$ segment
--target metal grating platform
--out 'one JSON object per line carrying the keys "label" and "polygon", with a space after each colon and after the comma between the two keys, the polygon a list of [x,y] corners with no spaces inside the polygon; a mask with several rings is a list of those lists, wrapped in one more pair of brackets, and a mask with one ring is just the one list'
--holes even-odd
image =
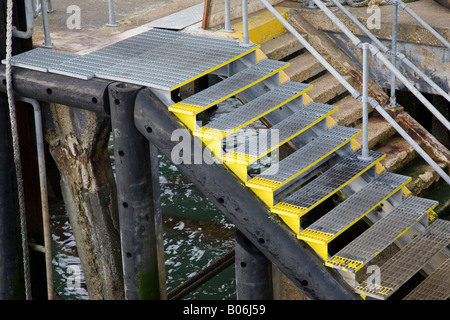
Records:
{"label": "metal grating platform", "polygon": [[[114,81],[118,81],[166,90],[173,90],[201,76],[219,68],[257,49],[257,44],[246,47],[240,46],[238,42],[201,37],[179,32],[159,29],[151,29],[147,31],[85,55],[77,55],[60,63],[55,63],[49,66],[37,51],[25,58],[17,56],[15,63],[20,63],[22,68],[46,69],[50,72],[83,79],[89,79],[96,77]],[[55,50],[45,50],[44,55],[53,55]]]}
{"label": "metal grating platform", "polygon": [[449,258],[421,283],[402,300],[447,300],[450,296],[450,258]]}
{"label": "metal grating platform", "polygon": [[393,194],[402,188],[406,183],[408,183],[412,178],[387,172],[383,172],[360,190],[341,203],[325,215],[300,233],[297,237],[302,240],[325,244],[331,241],[368,213],[374,209]]}
{"label": "metal grating platform", "polygon": [[272,151],[281,145],[325,118],[329,115],[337,110],[338,108],[334,106],[324,104],[310,103],[304,108],[286,118],[278,123],[268,130],[266,135],[262,134],[257,136],[253,136],[245,143],[239,146],[233,151],[226,154],[225,157],[231,157],[230,160],[236,158],[236,156],[243,155],[248,156],[255,161],[265,155]]}
{"label": "metal grating platform", "polygon": [[378,284],[368,283],[365,281],[354,289],[357,293],[384,300],[390,296],[415,274],[437,253],[447,246],[450,242],[450,221],[446,221],[441,219],[438,219],[430,225],[424,234],[416,236],[409,244],[404,247],[380,268],[381,282]]}
{"label": "metal grating platform", "polygon": [[237,94],[238,93],[271,76],[285,68],[290,64],[274,60],[265,59],[257,64],[245,69],[230,77],[189,97],[178,103],[169,107],[169,111],[187,114],[190,115],[195,115],[220,102]]}
{"label": "metal grating platform", "polygon": [[357,150],[352,154],[335,165],[320,176],[277,204],[271,211],[280,214],[302,215],[338,191],[357,177],[362,174],[386,156],[385,155],[371,150],[369,152],[370,160],[363,160],[358,158],[361,156],[361,150]]}
{"label": "metal grating platform", "polygon": [[[74,53],[62,51],[45,49],[41,48],[36,48],[29,51],[16,55],[11,58],[11,65],[16,67],[20,67],[32,70],[43,72],[48,72],[48,69],[60,64],[64,63],[79,56]],[[4,58],[1,63],[6,64],[6,60]]]}
{"label": "metal grating platform", "polygon": [[265,93],[240,107],[232,112],[223,115],[205,125],[201,129],[203,136],[207,136],[210,131],[213,135],[218,130],[221,138],[227,133],[231,133],[262,117],[277,108],[302,95],[306,91],[312,87],[306,84],[293,82],[285,82],[279,87]]}
{"label": "metal grating platform", "polygon": [[284,159],[276,166],[269,168],[259,175],[250,180],[247,184],[249,187],[269,189],[274,190],[307,170],[325,158],[346,143],[360,134],[359,130],[347,127],[338,126],[336,125],[329,130]]}
{"label": "metal grating platform", "polygon": [[399,206],[386,216],[378,221],[366,231],[337,253],[325,263],[327,266],[353,273],[357,272],[360,268],[385,249],[420,219],[424,216],[426,216],[428,211],[434,208],[438,203],[437,201],[410,196]]}

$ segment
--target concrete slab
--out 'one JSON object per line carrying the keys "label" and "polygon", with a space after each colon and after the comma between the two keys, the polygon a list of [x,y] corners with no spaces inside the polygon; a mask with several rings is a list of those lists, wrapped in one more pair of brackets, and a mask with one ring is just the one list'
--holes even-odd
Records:
{"label": "concrete slab", "polygon": [[[196,5],[203,4],[204,0],[133,0],[132,2],[124,0],[115,0],[114,5],[116,21],[119,25],[118,27],[110,27],[106,26],[109,18],[108,11],[108,0],[87,0],[75,3],[71,0],[52,1],[54,11],[48,14],[51,38],[56,50],[62,50],[76,52],[85,52],[90,51],[94,48],[104,46],[129,36],[150,29],[143,25]],[[33,36],[33,42],[35,46],[40,46],[44,40],[42,21],[42,17],[35,18],[35,26]],[[80,28],[70,28],[70,17],[77,13],[70,7],[75,4],[79,9]]]}
{"label": "concrete slab", "polygon": [[170,29],[175,30],[180,30],[199,22],[202,21],[204,8],[204,3],[199,4],[177,12],[165,17],[156,20],[143,26],[149,27]]}

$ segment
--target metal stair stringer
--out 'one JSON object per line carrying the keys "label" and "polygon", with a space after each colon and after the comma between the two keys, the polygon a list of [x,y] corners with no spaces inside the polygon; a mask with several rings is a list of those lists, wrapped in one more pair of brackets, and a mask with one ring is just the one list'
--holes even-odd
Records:
{"label": "metal stair stringer", "polygon": [[[178,161],[172,158],[172,151],[179,142],[171,140],[171,134],[176,130],[186,130],[180,120],[167,109],[169,105],[162,102],[148,87],[138,93],[135,105],[135,123],[138,130],[165,156],[173,161],[175,165],[185,177],[192,181],[201,192],[273,263],[310,299],[360,299],[340,276],[332,270],[325,267],[322,261],[310,247],[297,240],[293,232],[276,216],[271,213],[265,204],[230,171],[225,169],[223,165],[215,162],[209,153],[205,152],[205,147],[199,139],[192,136],[189,145],[190,161]],[[193,160],[198,159],[198,153],[201,153],[200,157],[204,157],[204,163],[198,164]]]}

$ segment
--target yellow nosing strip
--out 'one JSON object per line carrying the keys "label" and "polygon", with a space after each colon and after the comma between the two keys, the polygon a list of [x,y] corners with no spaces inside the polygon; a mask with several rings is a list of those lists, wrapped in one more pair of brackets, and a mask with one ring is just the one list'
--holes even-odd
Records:
{"label": "yellow nosing strip", "polygon": [[[305,208],[300,207],[281,202],[275,205],[271,210],[271,212],[278,214],[280,217],[287,216],[297,215],[298,219],[324,201],[351,182],[382,160],[386,155],[384,154],[373,163],[349,180],[326,196],[321,199],[313,205],[311,207]],[[294,229],[292,230],[297,233],[295,234],[299,234],[299,230]]]}
{"label": "yellow nosing strip", "polygon": [[337,256],[335,256],[325,262],[325,265],[329,267],[338,267],[338,268],[347,272],[355,273],[359,270],[364,266],[363,262],[346,258]]}
{"label": "yellow nosing strip", "polygon": [[372,284],[373,288],[370,288],[366,286],[360,285],[356,287],[355,286],[355,291],[365,292],[368,293],[382,295],[387,296],[389,292],[391,292],[393,289],[389,287],[381,286],[377,284]]}
{"label": "yellow nosing strip", "polygon": [[[179,119],[192,131],[196,131],[196,115],[225,100],[265,80],[287,68],[290,64],[289,63],[281,67],[253,82],[247,85],[242,87],[238,90],[219,99],[211,103],[206,106],[200,106],[188,104],[181,102],[179,102],[169,107],[168,110],[176,114]],[[312,87],[304,91],[305,92],[312,88]]]}
{"label": "yellow nosing strip", "polygon": [[255,177],[246,183],[246,186],[251,188],[264,190],[273,192],[283,185],[284,183],[272,180],[267,179],[265,178]]}
{"label": "yellow nosing strip", "polygon": [[248,54],[260,48],[260,45],[255,45],[255,46],[244,52],[223,63],[216,66],[210,69],[191,78],[185,81],[178,84],[170,89],[172,91],[185,85],[191,82],[220,68],[234,61],[239,59]]}
{"label": "yellow nosing strip", "polygon": [[254,178],[247,182],[247,186],[251,188],[256,188],[265,190],[270,191],[274,191],[286,184],[298,176],[311,168],[330,155],[339,149],[352,140],[362,132],[360,131],[354,135],[340,144],[306,167],[296,173],[289,178],[282,182],[274,181],[263,178],[257,178],[259,177]]}
{"label": "yellow nosing strip", "polygon": [[199,129],[194,132],[194,135],[202,138],[203,141],[204,137],[207,140],[217,139],[222,139],[240,129],[261,118],[282,106],[299,97],[304,93],[310,90],[313,87],[311,86],[306,89],[299,92],[287,99],[281,103],[275,106],[253,118],[237,126],[226,131],[219,130],[212,128],[206,126]]}

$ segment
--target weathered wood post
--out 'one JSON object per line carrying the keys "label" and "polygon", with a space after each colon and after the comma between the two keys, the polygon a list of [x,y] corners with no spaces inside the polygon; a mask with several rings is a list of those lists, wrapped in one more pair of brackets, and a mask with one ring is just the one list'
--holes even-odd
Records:
{"label": "weathered wood post", "polygon": [[[105,113],[89,111],[57,104],[51,103],[49,109],[44,109],[46,133],[46,139],[49,144],[49,149],[60,173],[61,179],[61,188],[67,213],[71,224],[90,299],[95,300],[123,300],[123,280],[121,274],[122,267],[121,262],[119,227],[114,178],[107,147],[111,130],[109,117]],[[101,94],[93,94],[98,105],[103,105],[101,90],[103,84],[99,83],[98,90]],[[51,87],[55,96],[64,85],[70,87],[70,83],[62,84],[58,87]],[[93,81],[88,89],[84,89],[85,95],[89,89],[95,91],[97,81]]]}
{"label": "weathered wood post", "polygon": [[153,198],[152,165],[150,157],[150,146],[148,141],[136,128],[134,121],[134,109],[135,99],[141,87],[120,83],[114,83],[109,86],[112,131],[113,133],[118,205],[120,225],[123,271],[126,299],[133,300],[161,299],[159,282],[158,265],[157,239],[155,225],[155,205]]}

